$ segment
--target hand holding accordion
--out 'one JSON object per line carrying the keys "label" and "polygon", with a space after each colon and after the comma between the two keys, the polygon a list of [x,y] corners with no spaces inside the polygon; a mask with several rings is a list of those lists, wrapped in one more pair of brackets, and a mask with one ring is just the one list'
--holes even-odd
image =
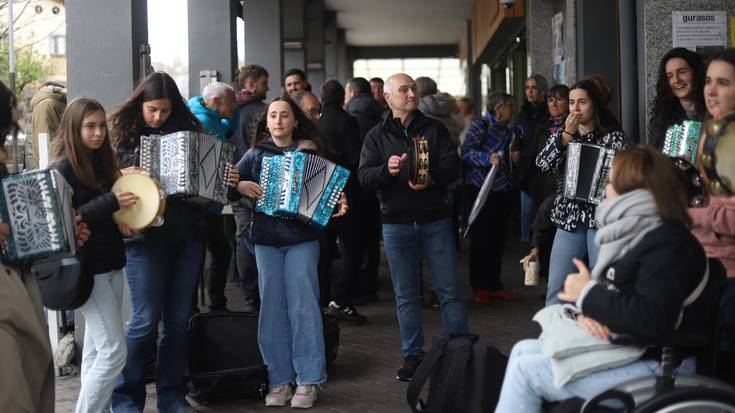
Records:
{"label": "hand holding accordion", "polygon": [[255,210],[270,216],[287,217],[294,217],[303,222],[318,228],[325,228],[339,201],[350,174],[349,170],[318,156],[297,151],[263,158],[260,176],[260,186],[264,194],[256,202]]}

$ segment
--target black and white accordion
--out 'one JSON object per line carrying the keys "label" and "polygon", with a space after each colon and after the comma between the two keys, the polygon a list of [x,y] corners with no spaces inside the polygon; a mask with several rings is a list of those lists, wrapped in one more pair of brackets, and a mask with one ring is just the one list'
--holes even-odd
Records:
{"label": "black and white accordion", "polygon": [[74,211],[72,204],[72,189],[60,173],[53,169],[42,169],[4,177],[0,183],[2,189],[0,193],[0,214],[2,221],[10,226],[10,232],[2,248],[1,258],[3,262],[10,264],[53,260],[72,256],[76,253]]}
{"label": "black and white accordion", "polygon": [[679,124],[674,125],[668,128],[666,133],[662,152],[669,157],[683,158],[693,165],[697,164],[696,160],[697,150],[699,143],[702,123],[698,121],[691,121],[687,120]]}
{"label": "black and white accordion", "polygon": [[264,195],[255,203],[255,210],[270,216],[287,217],[294,217],[303,222],[321,229],[326,226],[347,183],[350,174],[349,170],[316,155],[295,151],[263,158],[260,176],[260,185],[264,191]]}
{"label": "black and white accordion", "polygon": [[568,143],[567,152],[563,194],[566,198],[578,200],[598,205],[604,199],[606,186],[615,151],[611,149],[596,145],[576,142]]}
{"label": "black and white accordion", "polygon": [[164,135],[142,136],[140,144],[140,165],[149,175],[160,183],[162,188],[171,199],[183,199],[192,204],[201,205],[212,203],[227,204],[228,177],[234,159],[235,145],[223,141],[213,136],[189,131],[182,131]]}

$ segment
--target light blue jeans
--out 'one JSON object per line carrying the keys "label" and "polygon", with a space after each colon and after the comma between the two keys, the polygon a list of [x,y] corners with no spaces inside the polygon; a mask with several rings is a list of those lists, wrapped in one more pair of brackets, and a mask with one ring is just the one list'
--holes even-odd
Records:
{"label": "light blue jeans", "polygon": [[82,364],[81,369],[81,388],[76,407],[76,413],[97,413],[110,410],[110,400],[118,376],[123,369],[126,359],[127,349],[121,313],[121,304],[123,292],[123,270],[114,270],[109,272],[94,275],[94,286],[89,298],[83,306],[79,308],[84,317],[85,323],[85,331]]}
{"label": "light blue jeans", "polygon": [[255,244],[255,254],[258,271],[261,306],[259,315],[258,338],[260,350],[268,370],[270,389],[284,384],[296,382],[298,385],[323,383],[326,379],[326,366],[322,316],[319,301],[319,281],[318,276],[319,240],[314,240],[293,245],[280,247]]}
{"label": "light blue jeans", "polygon": [[558,228],[555,235],[551,253],[546,300],[546,306],[562,302],[557,298],[557,294],[563,290],[564,283],[568,274],[577,272],[577,268],[574,265],[572,259],[577,258],[581,260],[588,256],[589,268],[593,268],[597,260],[598,248],[595,244],[594,240],[597,229],[578,228],[575,232],[569,232]]}
{"label": "light blue jeans", "polygon": [[439,298],[442,315],[442,322],[445,332],[452,334],[467,334],[468,328],[465,304],[459,289],[459,279],[457,257],[452,230],[451,219],[448,218],[425,224],[383,224],[384,244],[397,304],[397,313],[402,339],[403,356],[421,356],[423,352],[424,338],[422,328],[420,294],[421,282],[419,272],[422,256],[427,262],[430,270],[432,288]]}
{"label": "light blue jeans", "polygon": [[[551,402],[564,400],[569,398],[578,397],[586,400],[602,392],[618,385],[634,379],[660,374],[660,366],[657,360],[640,360],[621,367],[606,370],[590,374],[578,380],[570,382],[558,390],[553,384],[553,374],[550,359],[542,354],[543,341],[532,339],[518,342],[512,350],[504,379],[496,413],[519,412],[529,413],[542,412],[541,404],[543,400]],[[695,374],[696,361],[691,358],[685,360],[675,371],[686,374]]]}

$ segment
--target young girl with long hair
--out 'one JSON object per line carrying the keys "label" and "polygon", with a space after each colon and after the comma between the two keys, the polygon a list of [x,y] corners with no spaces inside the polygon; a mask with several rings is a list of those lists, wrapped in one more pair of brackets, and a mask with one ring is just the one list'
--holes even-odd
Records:
{"label": "young girl with long hair", "polygon": [[663,145],[666,132],[669,127],[687,120],[703,120],[706,115],[706,109],[703,92],[705,73],[705,66],[701,58],[696,52],[683,48],[674,48],[667,52],[661,59],[658,70],[658,79],[656,85],[656,94],[650,116],[648,142],[661,149]]}
{"label": "young girl with long hair", "polygon": [[[318,272],[320,231],[293,219],[286,219],[255,213],[250,230],[250,238],[255,246],[255,254],[258,270],[261,305],[259,318],[258,337],[261,353],[268,368],[270,391],[266,398],[266,406],[284,406],[290,398],[292,407],[310,408],[317,397],[316,386],[326,380],[325,354],[322,327],[322,316],[319,301],[319,285]],[[237,165],[242,180],[237,187],[240,193],[256,200],[263,196],[263,189],[259,183],[263,158],[296,150],[313,151],[323,156],[327,151],[327,144],[316,128],[290,98],[284,97],[271,102],[256,125],[254,147],[247,152]],[[346,214],[346,204],[342,195],[341,207],[335,216]],[[294,395],[292,388],[294,382],[298,385]]]}
{"label": "young girl with long hair", "polygon": [[595,205],[591,203],[564,197],[563,193],[568,143],[577,142],[597,145],[615,150],[623,149],[627,144],[623,132],[617,129],[607,130],[611,122],[605,121],[604,108],[597,87],[590,80],[582,80],[571,86],[569,94],[569,112],[563,128],[549,138],[546,146],[536,158],[536,164],[543,174],[554,173],[557,177],[557,191],[550,217],[557,228],[551,255],[546,303],[551,304],[558,302],[557,293],[562,289],[565,276],[574,270],[572,259],[588,257],[591,267],[595,264],[597,257],[597,249],[594,244],[595,228]]}
{"label": "young girl with long hair", "polygon": [[[158,411],[163,413],[192,411],[184,397],[187,392],[185,380],[187,353],[187,323],[198,279],[206,234],[205,221],[206,211],[172,200],[167,200],[163,226],[146,229],[143,238],[126,243],[127,264],[125,270],[131,296],[132,314],[125,333],[128,350],[126,363],[112,397],[113,412],[143,411],[146,397],[145,366],[156,345],[156,332],[162,320],[156,367],[156,386]],[[130,96],[110,117],[112,142],[116,146],[118,161],[123,173],[138,171],[140,135],[163,134],[179,131],[200,131],[200,124],[188,109],[173,79],[163,72],[156,72],[143,79]]]}
{"label": "young girl with long hair", "polygon": [[76,413],[94,413],[109,409],[110,401],[115,382],[125,363],[126,349],[121,312],[121,305],[123,290],[123,269],[126,261],[122,234],[130,235],[131,231],[124,224],[118,228],[111,215],[118,210],[132,206],[138,198],[130,192],[116,193],[110,192],[113,183],[120,175],[107,132],[105,111],[98,101],[82,97],[74,100],[67,107],[61,119],[53,150],[55,160],[51,166],[59,171],[73,189],[72,204],[76,211],[89,226],[91,234],[87,250],[88,259],[85,263],[85,274],[93,278],[93,287],[90,297],[79,309],[84,316],[85,330],[81,374],[81,388],[76,407]]}

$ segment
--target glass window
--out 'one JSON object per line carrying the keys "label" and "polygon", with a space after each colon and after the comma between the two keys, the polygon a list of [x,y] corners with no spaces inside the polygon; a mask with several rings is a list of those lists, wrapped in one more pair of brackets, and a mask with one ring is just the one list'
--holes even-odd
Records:
{"label": "glass window", "polygon": [[52,56],[65,56],[65,36],[56,35],[49,38],[50,43],[50,47],[49,54]]}

